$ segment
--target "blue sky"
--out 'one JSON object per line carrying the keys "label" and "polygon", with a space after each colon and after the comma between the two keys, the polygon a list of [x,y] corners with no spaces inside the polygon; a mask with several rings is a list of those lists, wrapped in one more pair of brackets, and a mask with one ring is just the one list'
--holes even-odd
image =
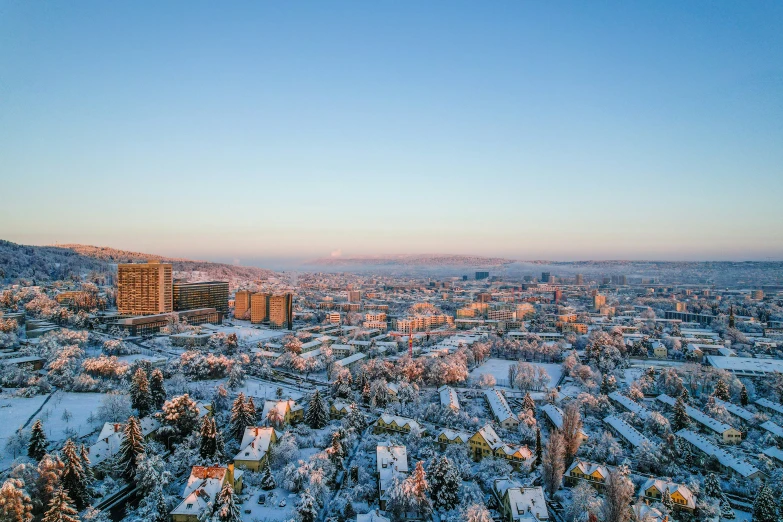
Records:
{"label": "blue sky", "polygon": [[462,253],[532,259],[782,259],[783,248],[783,3],[779,2],[180,2],[18,2],[0,3],[0,238],[31,244],[78,242],[209,259],[253,259],[387,253]]}

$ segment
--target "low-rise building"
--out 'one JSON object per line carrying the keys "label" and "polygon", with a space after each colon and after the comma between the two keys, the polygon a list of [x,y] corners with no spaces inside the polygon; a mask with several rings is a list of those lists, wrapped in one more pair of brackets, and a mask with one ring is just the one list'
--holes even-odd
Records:
{"label": "low-rise building", "polygon": [[183,499],[171,513],[172,522],[199,522],[204,512],[208,506],[214,504],[215,500],[222,489],[226,481],[230,482],[235,492],[240,495],[243,485],[243,471],[234,469],[234,465],[230,463],[227,467],[217,466],[204,467],[200,466],[194,466],[182,494]]}
{"label": "low-rise building", "polygon": [[414,429],[424,432],[424,428],[414,419],[388,414],[383,414],[377,420],[374,427],[374,433],[409,433]]}
{"label": "low-rise building", "polygon": [[762,477],[763,473],[753,465],[746,461],[736,457],[725,450],[717,446],[698,433],[686,429],[682,429],[675,434],[685,441],[687,441],[693,447],[699,450],[709,456],[715,457],[724,471],[735,474],[745,479],[753,479]]}
{"label": "low-rise building", "polygon": [[695,511],[695,497],[689,488],[685,485],[654,478],[650,478],[640,487],[640,497],[654,501],[661,501],[665,491],[668,491],[676,509],[691,512]]}
{"label": "low-rise building", "polygon": [[455,412],[459,411],[460,407],[458,395],[456,390],[449,386],[444,385],[438,389],[441,405],[444,408],[448,408]]}
{"label": "low-rise building", "polygon": [[484,392],[485,398],[492,412],[493,416],[500,426],[506,429],[516,429],[519,425],[519,420],[514,414],[501,391],[497,389],[489,389]]}
{"label": "low-rise building", "polygon": [[270,411],[274,409],[277,410],[277,414],[282,424],[294,424],[303,420],[304,412],[303,407],[291,398],[286,400],[267,400],[265,401],[262,413],[262,420],[267,421],[270,417]]}
{"label": "low-rise building", "polygon": [[381,510],[386,510],[387,492],[395,478],[402,480],[407,476],[409,470],[407,456],[407,451],[405,446],[394,445],[388,444],[376,446],[376,469],[378,476],[378,492],[379,502]]}
{"label": "low-rise building", "polygon": [[599,491],[603,491],[605,487],[605,482],[609,474],[609,468],[604,465],[584,460],[576,459],[567,470],[564,477],[566,485],[574,486],[583,481],[589,484]]}
{"label": "low-rise building", "polygon": [[[702,412],[686,404],[685,410],[688,417],[708,429],[721,435],[724,443],[736,444],[741,442],[742,436],[740,431],[725,423],[719,421],[708,416]],[[655,399],[673,408],[676,403],[675,399],[665,394],[661,394]]]}
{"label": "low-rise building", "polygon": [[240,451],[234,456],[234,465],[239,468],[243,468],[258,472],[266,462],[268,458],[269,448],[278,440],[278,436],[273,427],[246,427],[240,446]]}

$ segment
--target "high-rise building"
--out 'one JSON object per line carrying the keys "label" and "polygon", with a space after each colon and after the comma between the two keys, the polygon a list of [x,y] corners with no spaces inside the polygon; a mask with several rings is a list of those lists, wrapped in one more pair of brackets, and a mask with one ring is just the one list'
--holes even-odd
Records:
{"label": "high-rise building", "polygon": [[605,306],[606,302],[606,296],[604,295],[598,294],[596,293],[593,297],[593,308],[596,310],[600,309],[601,307]]}
{"label": "high-rise building", "polygon": [[248,313],[251,307],[251,297],[252,293],[246,289],[241,291],[237,291],[235,297],[235,304],[234,317],[238,319],[249,319]]}
{"label": "high-rise building", "polygon": [[583,274],[576,274],[575,279],[575,284],[578,285],[583,285],[584,283],[584,279]]}
{"label": "high-rise building", "polygon": [[542,272],[542,274],[541,281],[546,283],[547,281],[548,283],[551,276],[551,273],[549,272]]}
{"label": "high-rise building", "polygon": [[562,299],[562,290],[558,289],[555,289],[553,293],[553,298],[555,303],[559,303]]}
{"label": "high-rise building", "polygon": [[229,283],[220,281],[214,281],[210,282],[173,282],[173,306],[175,311],[192,310],[203,308],[214,308],[219,312],[226,314],[228,310]]}
{"label": "high-rise building", "polygon": [[250,308],[250,317],[251,323],[257,324],[269,320],[269,294],[263,293],[252,293],[250,300],[251,305]]}
{"label": "high-rise building", "polygon": [[361,292],[357,290],[349,290],[348,293],[348,301],[351,302],[355,303],[360,302],[361,298]]}
{"label": "high-rise building", "polygon": [[146,263],[138,263],[118,264],[118,276],[117,306],[119,314],[142,315],[148,315],[173,312],[172,293],[172,265],[155,261],[150,261]]}
{"label": "high-rise building", "polygon": [[488,279],[489,277],[489,272],[485,271],[476,271],[475,274],[475,279],[477,280]]}
{"label": "high-rise building", "polygon": [[292,293],[284,293],[286,294],[273,295],[269,297],[269,323],[271,328],[279,328],[292,329],[293,320],[292,303]]}

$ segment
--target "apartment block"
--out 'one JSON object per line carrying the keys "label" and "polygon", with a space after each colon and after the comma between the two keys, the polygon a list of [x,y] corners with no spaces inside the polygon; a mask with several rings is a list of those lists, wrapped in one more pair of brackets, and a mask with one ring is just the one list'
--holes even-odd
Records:
{"label": "apartment block", "polygon": [[273,295],[269,297],[269,323],[271,328],[287,329],[291,329],[293,324],[292,293],[284,293],[286,294]]}
{"label": "apartment block", "polygon": [[249,318],[248,313],[251,307],[251,297],[252,293],[246,289],[242,291],[237,291],[235,297],[235,303],[234,314],[235,318],[240,319],[245,319]]}
{"label": "apartment block", "polygon": [[138,263],[118,264],[118,273],[117,280],[118,284],[117,301],[118,313],[125,315],[149,315],[172,312],[173,308],[172,289],[172,265],[155,261],[150,261],[146,263]]}
{"label": "apartment block", "polygon": [[251,323],[257,324],[269,320],[269,294],[263,293],[255,293],[250,296],[250,317]]}
{"label": "apartment block", "polygon": [[228,306],[229,286],[228,282],[216,281],[210,282],[173,282],[173,305],[175,311],[190,310],[202,308],[214,308],[219,312],[226,314],[228,311]]}

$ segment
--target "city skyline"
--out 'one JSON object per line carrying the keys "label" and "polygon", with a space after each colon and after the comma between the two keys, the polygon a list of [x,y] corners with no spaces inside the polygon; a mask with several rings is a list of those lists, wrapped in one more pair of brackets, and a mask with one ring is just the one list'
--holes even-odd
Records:
{"label": "city skyline", "polygon": [[81,2],[72,5],[8,4],[0,21],[0,67],[6,73],[0,111],[0,153],[3,157],[0,238],[23,244],[83,243],[176,256],[263,265],[263,260],[324,258],[339,250],[344,256],[439,253],[560,260],[564,259],[783,260],[783,209],[778,201],[783,189],[783,69],[783,7],[780,3],[656,4],[549,5],[508,2],[479,7],[468,3],[283,5],[240,3],[227,6],[135,4],[131,6]]}

